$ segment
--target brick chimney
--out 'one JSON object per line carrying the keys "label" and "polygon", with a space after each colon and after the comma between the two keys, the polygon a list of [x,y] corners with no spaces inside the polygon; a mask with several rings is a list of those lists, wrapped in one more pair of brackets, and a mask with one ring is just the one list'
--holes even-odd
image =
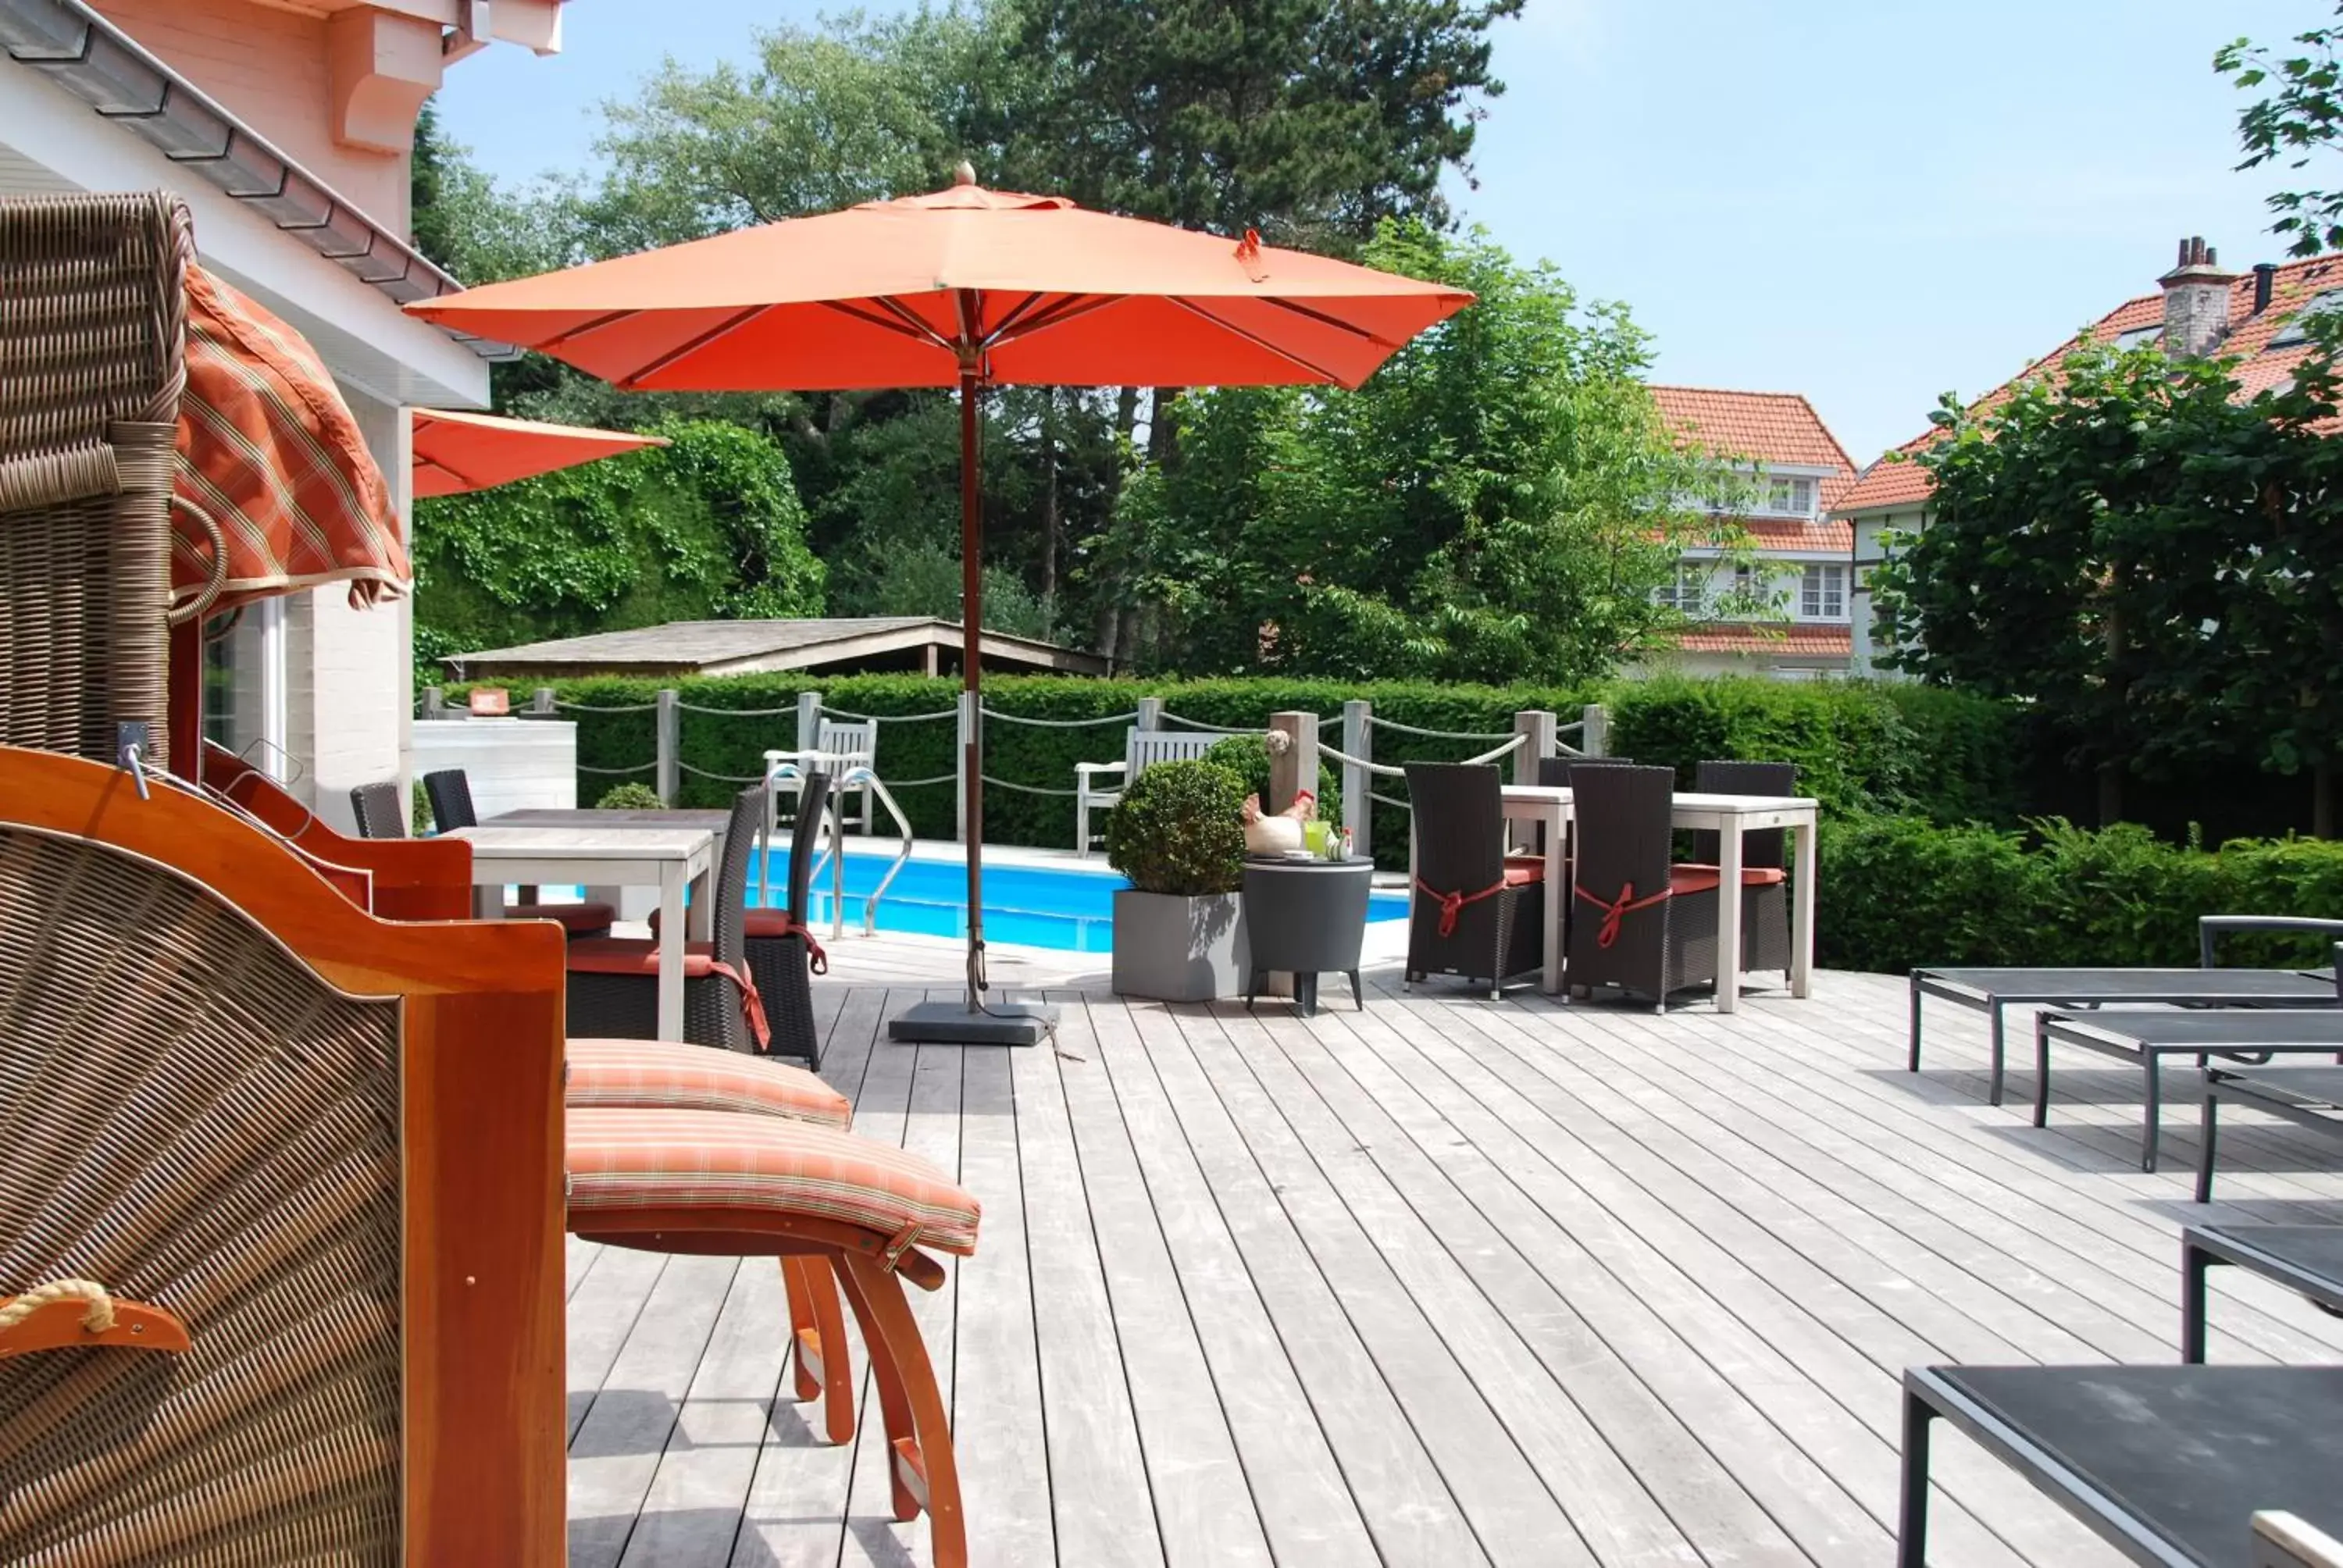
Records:
{"label": "brick chimney", "polygon": [[2179,241],[2177,267],[2158,280],[2164,292],[2162,347],[2166,354],[2175,357],[2202,356],[2215,349],[2227,333],[2231,286],[2237,275],[2218,267],[2217,252],[2198,236]]}

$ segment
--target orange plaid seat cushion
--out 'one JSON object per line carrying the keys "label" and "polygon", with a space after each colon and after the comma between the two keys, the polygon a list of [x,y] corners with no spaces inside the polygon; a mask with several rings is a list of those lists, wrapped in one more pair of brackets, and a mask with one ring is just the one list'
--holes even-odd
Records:
{"label": "orange plaid seat cushion", "polygon": [[850,1225],[889,1239],[893,1247],[919,1246],[963,1255],[975,1251],[981,1205],[931,1162],[901,1149],[841,1131],[771,1116],[679,1110],[586,1108],[567,1112],[569,1229],[590,1235],[597,1212],[701,1207],[759,1210]]}
{"label": "orange plaid seat cushion", "polygon": [[815,1074],[791,1066],[709,1046],[660,1040],[572,1039],[565,1046],[567,1104],[571,1108],[614,1107],[724,1111],[775,1116],[844,1129],[851,1120],[851,1102]]}

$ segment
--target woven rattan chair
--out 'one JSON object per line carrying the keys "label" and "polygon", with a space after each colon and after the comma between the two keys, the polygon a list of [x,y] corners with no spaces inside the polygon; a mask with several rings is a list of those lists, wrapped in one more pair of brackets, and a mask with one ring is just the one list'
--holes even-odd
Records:
{"label": "woven rattan chair", "polygon": [[361,838],[378,839],[407,838],[407,823],[401,795],[396,781],[382,781],[354,787],[349,793],[354,818]]}
{"label": "woven rattan chair", "polygon": [[[518,900],[506,904],[504,919],[545,919],[559,922],[572,939],[608,939],[618,912],[609,903],[591,900],[568,904],[540,901],[535,887],[521,887]],[[437,831],[444,832],[479,825],[466,773],[461,769],[445,769],[426,774],[421,777]]]}
{"label": "woven rattan chair", "polygon": [[[1773,828],[1744,835],[1744,971],[1785,971],[1791,968],[1792,951],[1788,888],[1783,877],[1755,880],[1745,874],[1751,870],[1787,871],[1785,830]],[[1704,760],[1697,767],[1695,787],[1700,792],[1789,798],[1796,793],[1796,766],[1787,762]],[[1714,866],[1720,861],[1718,834],[1703,830],[1693,835],[1693,861]]]}
{"label": "woven rattan chair", "polygon": [[[185,375],[185,276],[193,251],[185,207],[166,194],[0,199],[0,742],[116,761],[128,723],[145,727],[144,761],[166,763],[166,651],[174,444]],[[206,608],[226,562],[216,527],[205,520],[214,540],[215,582],[179,618]]]}
{"label": "woven rattan chair", "polygon": [[[713,942],[689,944],[685,960],[685,1036],[688,1042],[738,1050],[766,1050],[769,1033],[745,951],[745,900],[748,873],[765,806],[762,783],[742,790],[733,802],[714,891]],[[653,939],[609,938],[573,940],[568,949],[569,1028],[576,1037],[657,1039],[659,942],[681,939],[681,933],[659,932]]]}
{"label": "woven rattan chair", "polygon": [[812,1010],[811,975],[827,972],[827,957],[809,930],[810,878],[830,791],[830,779],[818,770],[801,775],[789,857],[788,902],[785,909],[751,909],[745,912],[745,944],[749,970],[762,1001],[771,1032],[768,1050],[771,1054],[801,1060],[819,1070],[820,1041]]}
{"label": "woven rattan chair", "polygon": [[1662,1011],[1670,994],[1716,978],[1716,875],[1713,869],[1673,866],[1671,813],[1675,775],[1667,768],[1612,767],[1577,769],[1572,782],[1576,854],[1572,880],[1574,916],[1568,930],[1567,980],[1574,991],[1614,988],[1649,998]]}
{"label": "woven rattan chair", "polygon": [[1542,858],[1506,856],[1500,770],[1495,765],[1409,763],[1405,768],[1410,797],[1414,869],[1405,979],[1411,984],[1434,974],[1456,975],[1485,985],[1495,998],[1504,983],[1541,970],[1544,895]]}
{"label": "woven rattan chair", "polygon": [[441,832],[477,826],[478,821],[468,784],[468,775],[461,769],[433,771],[423,775],[422,780],[430,807],[435,829]]}

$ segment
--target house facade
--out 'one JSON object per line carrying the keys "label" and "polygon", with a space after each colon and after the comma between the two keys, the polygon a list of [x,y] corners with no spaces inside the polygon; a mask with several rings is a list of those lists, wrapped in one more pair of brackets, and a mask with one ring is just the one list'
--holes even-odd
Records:
{"label": "house facade", "polygon": [[[2283,382],[2311,351],[2302,327],[2310,314],[2343,307],[2343,254],[2279,264],[2258,264],[2242,273],[2224,268],[2200,236],[2179,241],[2175,266],[2157,280],[2157,291],[2128,299],[1968,407],[1971,417],[1989,412],[2030,377],[2056,375],[2059,363],[2087,340],[2127,348],[2151,345],[2176,357],[2215,356],[2236,358],[2238,392],[2246,396]],[[1869,578],[1894,548],[1896,537],[1922,530],[1928,524],[1931,485],[1926,471],[1909,459],[1939,437],[1933,427],[1869,465],[1830,510],[1828,520],[1849,535],[1851,553],[1852,662],[1855,673],[1873,674],[1886,649],[1875,626]]]}
{"label": "house facade", "polygon": [[1687,447],[1705,452],[1727,467],[1729,481],[1722,492],[1696,502],[1721,523],[1736,523],[1748,543],[1731,550],[1720,539],[1685,548],[1665,598],[1696,623],[1680,636],[1674,650],[1646,661],[1648,666],[1699,674],[1745,674],[1793,680],[1844,676],[1850,663],[1849,534],[1829,513],[1855,480],[1855,466],[1804,396],[1654,385],[1651,389],[1661,414]]}
{"label": "house facade", "polygon": [[[409,246],[409,156],[417,113],[447,68],[490,45],[553,53],[559,47],[562,0],[0,0],[0,195],[167,188],[186,202],[202,262],[304,334],[332,371],[390,486],[404,528],[411,516],[410,407],[486,406],[492,345],[464,341],[403,314],[400,305],[458,286]],[[210,733],[277,775],[329,820],[347,827],[351,786],[410,774],[411,623],[407,603],[354,611],[342,587],[330,586],[253,606],[208,648]]]}

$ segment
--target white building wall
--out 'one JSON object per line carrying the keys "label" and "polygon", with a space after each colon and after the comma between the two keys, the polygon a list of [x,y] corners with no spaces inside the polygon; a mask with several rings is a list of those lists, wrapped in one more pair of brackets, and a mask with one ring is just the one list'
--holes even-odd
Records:
{"label": "white building wall", "polygon": [[1868,583],[1869,573],[1888,556],[1887,536],[1897,532],[1917,532],[1926,523],[1926,508],[1916,506],[1906,509],[1860,516],[1850,520],[1854,537],[1854,566],[1850,601],[1852,626],[1852,671],[1860,676],[1892,676],[1897,672],[1877,668],[1875,659],[1883,646],[1875,637],[1874,608]]}

